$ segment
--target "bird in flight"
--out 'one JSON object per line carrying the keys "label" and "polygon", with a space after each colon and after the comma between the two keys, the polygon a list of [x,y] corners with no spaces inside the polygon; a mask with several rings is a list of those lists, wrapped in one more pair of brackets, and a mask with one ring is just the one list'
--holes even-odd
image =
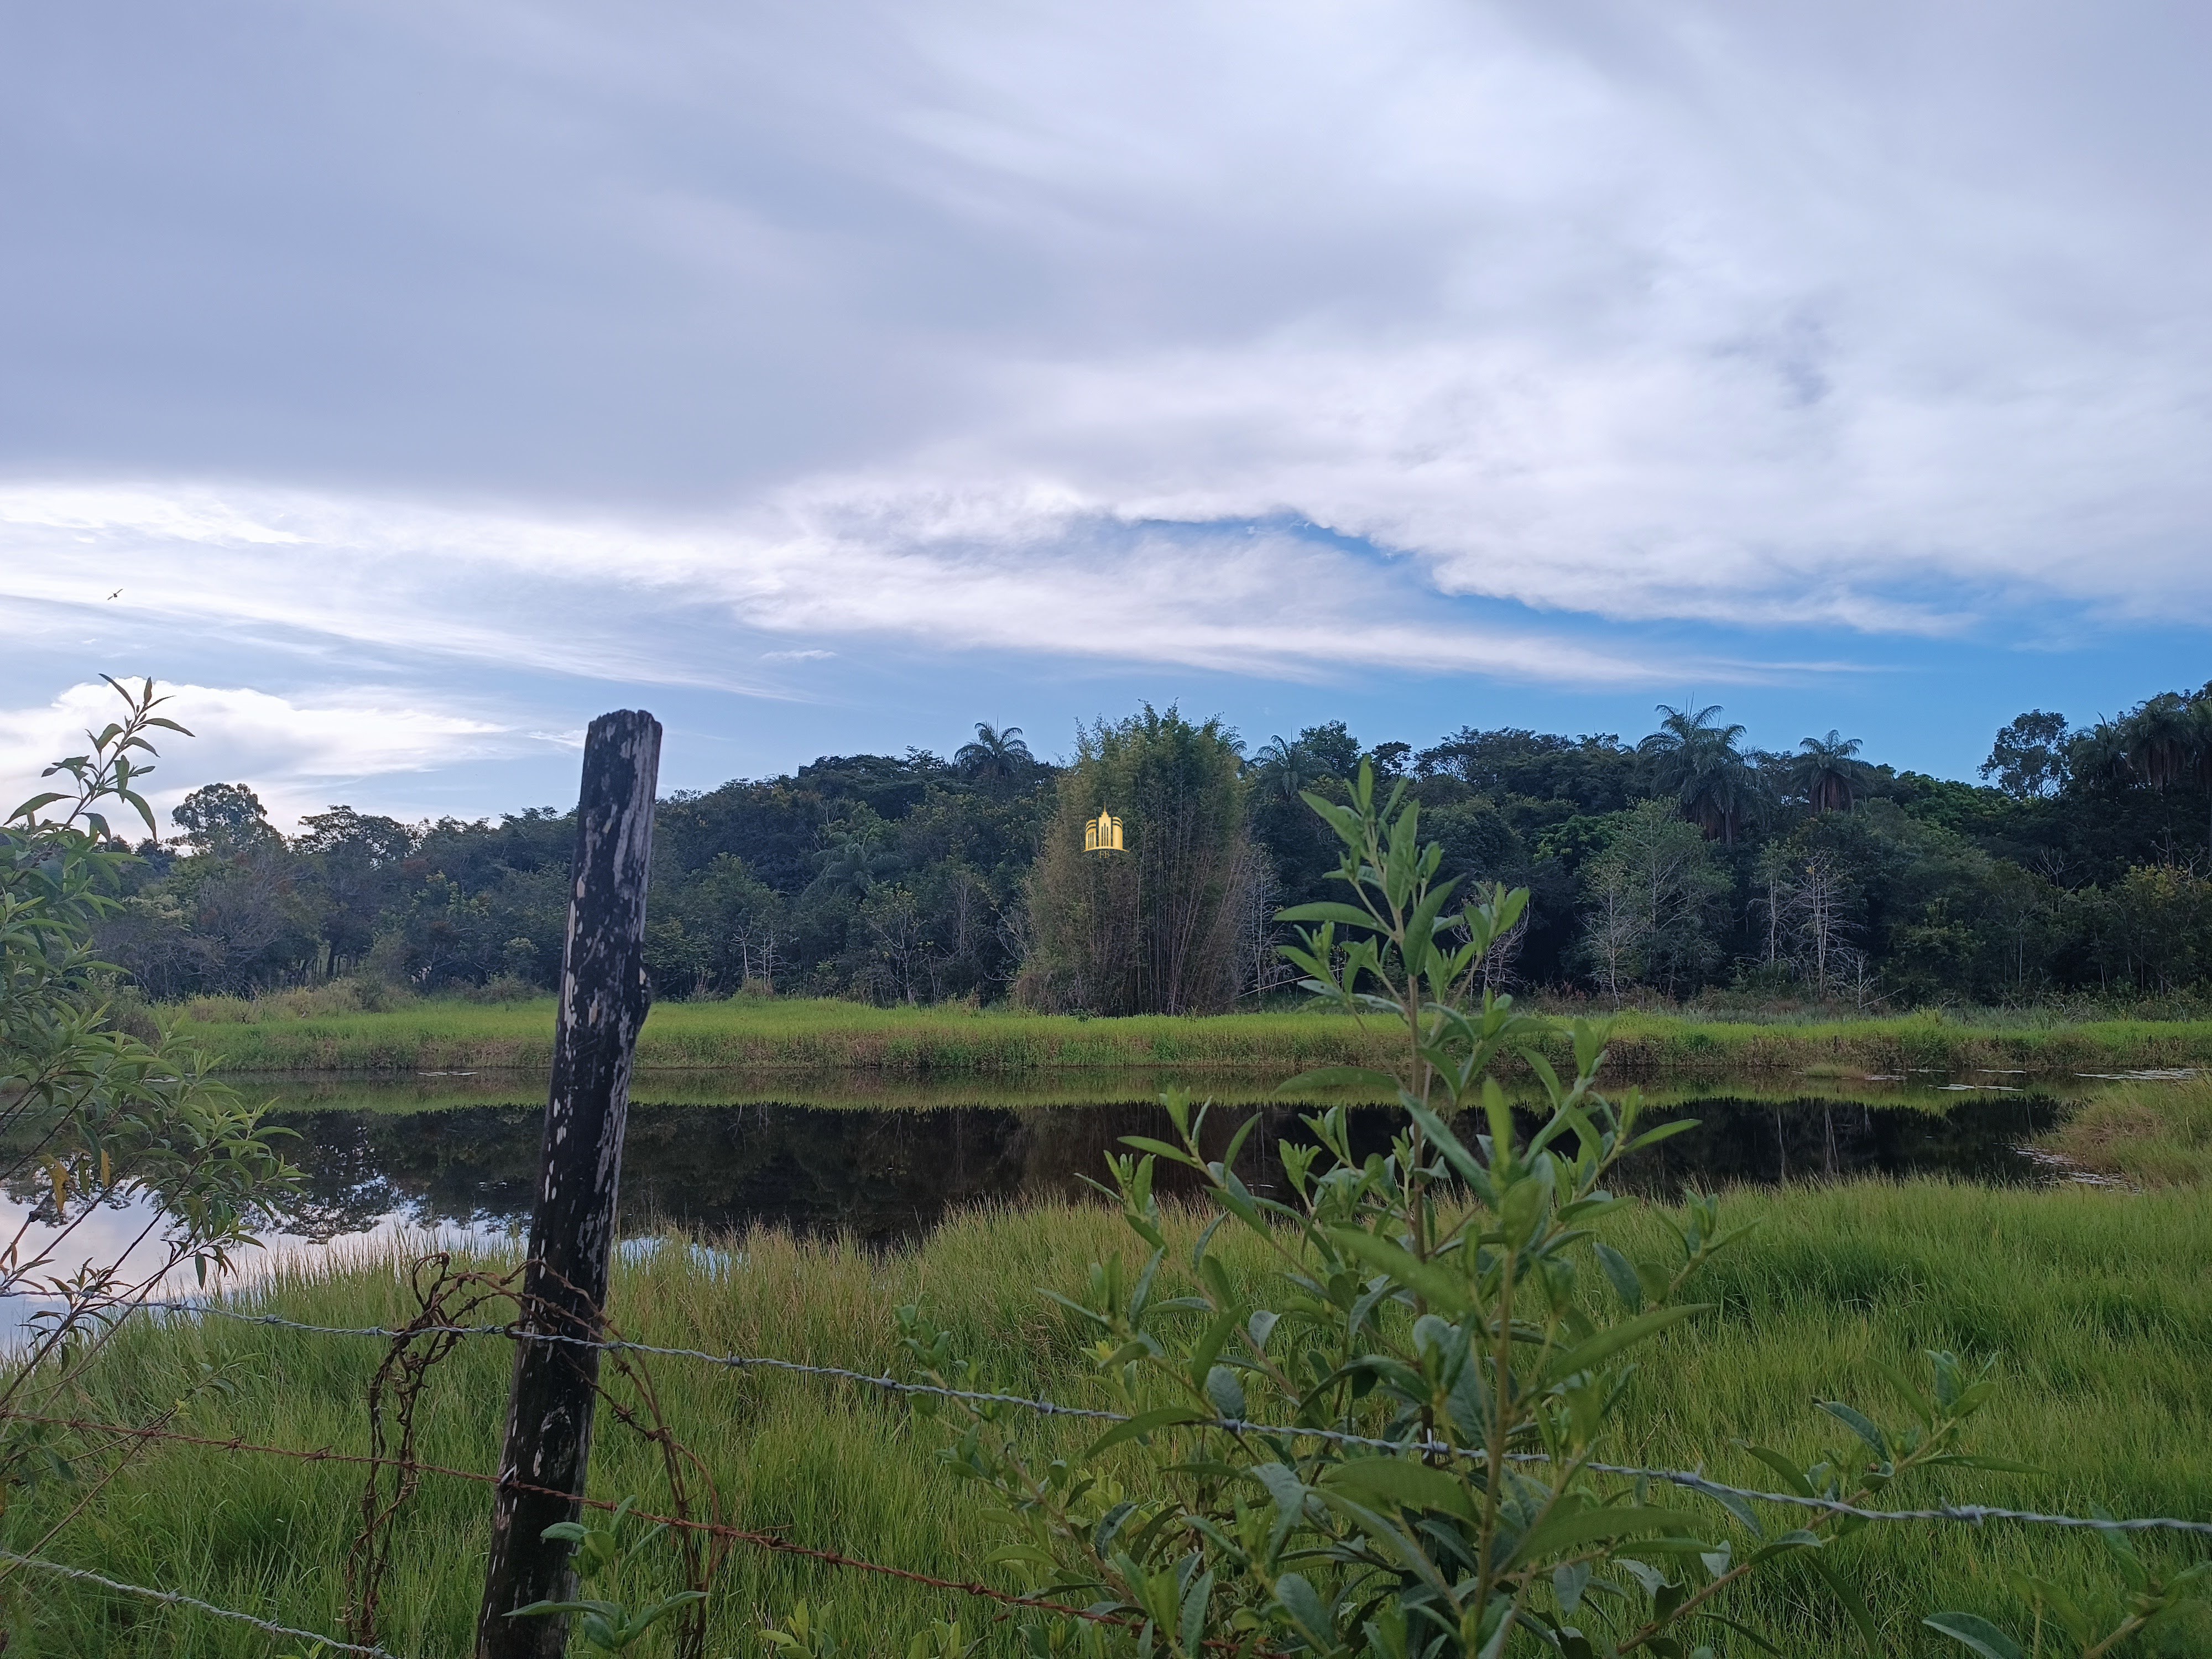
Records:
{"label": "bird in flight", "polygon": [[111,601],[118,598],[124,590],[119,587],[106,597]]}

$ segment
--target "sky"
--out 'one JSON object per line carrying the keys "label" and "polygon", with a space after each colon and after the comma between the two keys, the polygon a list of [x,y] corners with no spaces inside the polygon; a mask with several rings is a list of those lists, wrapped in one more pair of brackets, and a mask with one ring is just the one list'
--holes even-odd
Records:
{"label": "sky", "polygon": [[2031,707],[2088,721],[2212,672],[2212,12],[2199,5],[1420,2],[1070,4],[951,0],[601,3],[92,0],[0,14],[0,775],[11,799],[112,699],[97,675],[155,676],[195,737],[170,743],[155,799],[218,778],[255,787],[281,823],[336,801],[412,818],[568,803],[590,717],[641,705],[665,721],[664,790],[786,771],[820,754],[955,749],[979,720],[1021,726],[1041,755],[1066,754],[1080,723],[1152,702],[1223,717],[1252,744],[1340,717],[1364,740],[1429,744],[1464,724],[1640,735],[1660,704],[1719,703],[1765,748],[1839,727],[1881,761],[1971,778],[1998,726]]}

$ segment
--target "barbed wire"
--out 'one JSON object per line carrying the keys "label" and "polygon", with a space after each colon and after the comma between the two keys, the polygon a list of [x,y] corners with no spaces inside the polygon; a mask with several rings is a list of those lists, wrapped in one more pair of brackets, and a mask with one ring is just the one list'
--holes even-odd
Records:
{"label": "barbed wire", "polygon": [[[763,1370],[848,1382],[888,1393],[1021,1408],[1036,1414],[1120,1425],[1133,1420],[1130,1414],[1010,1393],[959,1389],[842,1367],[820,1365],[777,1357],[734,1354],[533,1330],[511,1324],[414,1327],[413,1335],[498,1336],[512,1340],[554,1342],[583,1348],[690,1359],[732,1370]],[[2063,1528],[2118,1531],[2168,1531],[2212,1537],[2212,1522],[2166,1516],[2105,1518],[2057,1514],[1983,1504],[1949,1504],[1909,1510],[1870,1509],[1832,1498],[1741,1487],[1715,1480],[1700,1471],[1590,1462],[1579,1466],[1593,1473],[1654,1480],[1711,1496],[1794,1507],[1869,1522],[1941,1522],[1977,1525],[2000,1521]],[[1432,1437],[1395,1438],[1297,1425],[1278,1425],[1223,1417],[1198,1417],[1161,1427],[1213,1428],[1240,1435],[1312,1439],[1359,1448],[1484,1461],[1489,1453]],[[216,1315],[238,1322],[309,1334],[393,1340],[406,1334],[395,1328],[319,1326],[222,1307],[211,1302],[136,1304],[152,1310]],[[1522,1464],[1555,1464],[1560,1461],[1543,1453],[1508,1452],[1504,1460]]]}
{"label": "barbed wire", "polygon": [[276,1636],[308,1641],[332,1652],[360,1655],[368,1659],[398,1659],[382,1647],[353,1644],[309,1631],[288,1626],[185,1595],[126,1583],[88,1571],[0,1548],[0,1559],[29,1569],[73,1580],[90,1583],[109,1590],[246,1624]]}

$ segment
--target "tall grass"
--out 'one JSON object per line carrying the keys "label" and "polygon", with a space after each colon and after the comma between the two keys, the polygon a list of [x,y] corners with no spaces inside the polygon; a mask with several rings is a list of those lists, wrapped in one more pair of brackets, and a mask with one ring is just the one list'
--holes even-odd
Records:
{"label": "tall grass", "polygon": [[2178,1082],[2139,1082],[2118,1087],[2087,1103],[2041,1144],[2081,1170],[2146,1187],[2205,1187],[2212,1184],[2212,1077]]}
{"label": "tall grass", "polygon": [[[1715,1312],[1664,1339],[1642,1375],[1619,1454],[1767,1485],[1759,1466],[1730,1449],[1739,1437],[1804,1455],[1846,1449],[1816,1397],[1888,1413],[1880,1370],[1936,1346],[1999,1359],[2006,1387],[1978,1424],[1978,1449],[2038,1466],[2041,1474],[1961,1476],[1938,1491],[2027,1507],[2212,1516],[2212,1233],[2194,1192],[1993,1191],[1921,1182],[1741,1194],[1733,1209],[1760,1227],[1701,1287]],[[920,1298],[971,1353],[992,1355],[1006,1385],[1079,1402],[1091,1398],[1079,1333],[1035,1288],[1076,1292],[1088,1262],[1128,1246],[1116,1217],[1092,1207],[969,1212],[915,1249],[885,1253],[756,1231],[724,1266],[670,1249],[617,1270],[612,1313],[629,1334],[670,1345],[771,1353],[874,1370],[895,1364],[891,1310]],[[714,1469],[737,1523],[901,1567],[968,1577],[999,1539],[932,1459],[933,1432],[867,1389],[661,1360],[654,1376],[680,1431]],[[69,1561],[315,1628],[337,1629],[339,1567],[356,1521],[359,1471],[164,1446],[122,1474],[52,1548]],[[127,1331],[92,1379],[90,1409],[114,1422],[141,1421],[211,1373],[231,1391],[198,1394],[182,1420],[193,1432],[356,1449],[364,1444],[363,1395],[378,1345],[211,1321]],[[2094,1596],[2109,1593],[2094,1540],[1998,1525],[1867,1530],[1839,1545],[1902,1654],[1942,1652],[1916,1620],[1937,1607],[2003,1612],[2002,1572],[2022,1563]],[[487,1493],[433,1478],[400,1522],[404,1540],[386,1597],[387,1646],[426,1658],[465,1653],[481,1577]],[[739,1547],[714,1601],[716,1656],[749,1653],[757,1622],[799,1598],[834,1604],[833,1623],[855,1651],[879,1652],[926,1619],[979,1613],[951,1595]],[[266,1642],[200,1619],[41,1584],[15,1653],[264,1656]],[[426,1460],[487,1469],[495,1457],[512,1355],[503,1341],[468,1341],[433,1380],[422,1411]],[[254,1302],[297,1320],[344,1326],[386,1322],[408,1312],[391,1263],[342,1259],[279,1275]],[[1857,1650],[1816,1583],[1776,1579],[1762,1607],[1798,1659],[1838,1659]],[[592,1491],[650,1498],[661,1490],[647,1449],[610,1423],[599,1436]],[[2163,1654],[2206,1652],[2212,1632],[2203,1621],[2177,1632]],[[990,1654],[1014,1652],[1010,1630],[986,1624]],[[1032,1431],[1048,1441],[1084,1431],[1042,1420]],[[36,1515],[21,1515],[15,1537],[35,1536]],[[2184,1547],[2154,1540],[2149,1550],[2171,1561]],[[1656,1217],[1628,1227],[1656,1241]],[[70,1494],[37,1499],[43,1516]]]}
{"label": "tall grass", "polygon": [[[1148,1015],[1108,1020],[953,1006],[880,1008],[842,1000],[738,999],[719,1003],[662,1003],[650,1013],[636,1057],[643,1069],[838,1068],[921,1076],[1154,1066],[1203,1069],[1273,1068],[1277,1076],[1310,1066],[1374,1061],[1388,1045],[1380,1030],[1322,1008],[1196,1018]],[[2105,1071],[2212,1061],[2212,1022],[2108,1021],[2067,1026],[1976,1025],[1932,1014],[1796,1024],[1729,1022],[1630,1012],[1614,1021],[1607,1074],[1620,1078],[1787,1072],[1909,1074],[1916,1071]],[[542,1067],[550,1065],[556,1005],[546,998],[501,1005],[430,1000],[386,1011],[334,1013],[226,1004],[210,1019],[185,1018],[188,1030],[234,1070],[417,1070],[461,1067]]]}

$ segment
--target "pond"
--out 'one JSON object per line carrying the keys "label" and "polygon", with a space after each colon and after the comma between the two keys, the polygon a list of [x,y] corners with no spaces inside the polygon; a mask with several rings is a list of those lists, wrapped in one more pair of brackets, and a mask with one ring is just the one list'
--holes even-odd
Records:
{"label": "pond", "polygon": [[[962,1206],[1084,1198],[1122,1135],[1164,1131],[1152,1079],[1126,1073],[1022,1078],[1018,1082],[920,1082],[835,1075],[664,1074],[641,1079],[630,1112],[621,1199],[623,1231],[632,1237],[670,1229],[722,1235],[761,1224],[888,1246],[919,1237]],[[526,1229],[537,1179],[545,1082],[541,1075],[479,1073],[376,1079],[325,1076],[246,1079],[252,1096],[270,1099],[306,1180],[245,1269],[249,1275],[307,1252],[380,1249],[404,1235],[501,1243]],[[1635,1157],[1616,1185],[1661,1197],[1684,1188],[1930,1174],[1986,1184],[2045,1182],[2051,1174],[2021,1149],[2058,1121],[2080,1079],[1779,1079],[1650,1091],[1649,1121],[1693,1116],[1700,1127]],[[1310,1138],[1301,1119],[1314,1103],[1281,1104],[1271,1078],[1211,1076],[1193,1085],[1218,1105],[1208,1133],[1218,1146],[1251,1113],[1265,1116],[1240,1160],[1240,1173],[1258,1191],[1281,1190],[1276,1141]],[[93,1218],[76,1236],[81,1248],[119,1249],[143,1227],[144,1215],[127,1203]],[[1359,1149],[1386,1150],[1398,1114],[1383,1107],[1349,1104]],[[34,1242],[51,1199],[28,1191],[5,1195],[11,1224],[30,1215]]]}
{"label": "pond", "polygon": [[[976,1203],[1082,1198],[1124,1134],[1164,1135],[1166,1118],[1156,1103],[1104,1102],[1042,1107],[837,1108],[773,1103],[633,1106],[629,1123],[621,1201],[625,1231],[733,1231],[758,1223],[890,1244],[920,1236],[951,1211]],[[1688,1182],[1723,1185],[1862,1176],[1942,1175],[1985,1183],[2045,1179],[2019,1147],[2057,1122],[2058,1105],[2047,1096],[2025,1093],[1964,1099],[1946,1113],[1823,1100],[1778,1103],[1716,1097],[1666,1109],[1660,1116],[1695,1116],[1701,1126],[1629,1160],[1620,1186],[1669,1195]],[[331,1109],[284,1112],[279,1120],[301,1137],[290,1152],[309,1177],[289,1229],[305,1237],[338,1238],[403,1216],[419,1226],[526,1225],[538,1172],[542,1106],[465,1105],[415,1114]],[[1310,1138],[1296,1108],[1237,1106],[1217,1109],[1207,1139],[1222,1141],[1255,1110],[1265,1119],[1240,1159],[1240,1174],[1262,1193],[1281,1187],[1273,1142]],[[1349,1108],[1358,1148],[1385,1151],[1401,1115],[1382,1107]]]}

